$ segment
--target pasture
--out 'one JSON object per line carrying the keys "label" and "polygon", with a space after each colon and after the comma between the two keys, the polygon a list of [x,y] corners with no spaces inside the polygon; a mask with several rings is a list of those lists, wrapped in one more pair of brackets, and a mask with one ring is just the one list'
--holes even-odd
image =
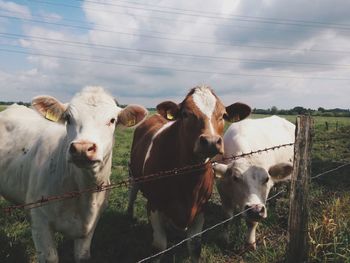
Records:
{"label": "pasture", "polygon": [[[350,262],[350,166],[341,169],[312,181],[310,192],[310,224],[309,228],[310,246],[309,260],[313,262]],[[139,193],[135,206],[135,220],[130,220],[126,215],[128,192],[127,188],[123,187],[111,190],[108,207],[102,216],[96,230],[91,249],[92,255],[92,262],[135,262],[150,255],[151,245],[151,229],[147,221],[144,197]],[[258,227],[257,236],[257,251],[244,251],[244,243],[245,223],[239,218],[231,226],[229,243],[225,244],[222,240],[220,234],[220,227],[202,236],[203,242],[202,258],[207,262],[281,262],[284,258],[287,238],[286,233],[288,218],[288,192],[279,197],[272,200],[267,204],[269,217]],[[337,118],[315,117],[315,128],[312,163],[312,174],[314,175],[338,166],[340,162],[350,162],[350,118]],[[35,262],[34,248],[31,238],[29,224],[24,211],[15,211],[10,215],[4,214],[3,210],[9,203],[0,199],[0,262]],[[117,130],[113,161],[112,183],[128,178],[128,164],[133,130],[129,129]],[[215,189],[211,200],[205,212],[206,218],[205,228],[222,221],[222,216],[219,198]],[[73,262],[73,242],[56,235],[61,262]],[[165,262],[189,262],[185,244],[166,255]],[[170,244],[180,241],[185,236],[177,236],[173,235]],[[282,188],[289,188],[285,185],[279,185],[269,194],[272,195]],[[295,122],[295,116],[283,116],[291,121]],[[253,115],[253,119],[263,117],[262,115]],[[324,127],[327,120],[328,130]]]}

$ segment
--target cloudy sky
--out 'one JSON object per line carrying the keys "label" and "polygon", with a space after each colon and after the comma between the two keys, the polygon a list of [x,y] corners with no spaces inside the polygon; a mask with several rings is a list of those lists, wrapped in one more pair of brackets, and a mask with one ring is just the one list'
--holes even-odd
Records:
{"label": "cloudy sky", "polygon": [[30,101],[33,96],[44,94],[52,95],[66,102],[85,85],[97,85],[105,87],[122,103],[139,103],[152,108],[160,102],[169,99],[180,102],[191,87],[202,84],[209,84],[227,105],[241,100],[256,108],[269,108],[273,106],[286,109],[294,106],[336,108],[350,108],[350,1],[346,0],[191,0],[105,0],[24,0],[12,1],[0,0],[0,101]]}

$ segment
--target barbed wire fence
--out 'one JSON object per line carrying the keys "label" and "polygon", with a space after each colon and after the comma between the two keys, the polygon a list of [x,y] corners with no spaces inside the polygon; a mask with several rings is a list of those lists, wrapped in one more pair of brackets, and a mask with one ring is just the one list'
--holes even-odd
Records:
{"label": "barbed wire fence", "polygon": [[[19,209],[32,209],[46,205],[52,202],[61,201],[74,198],[77,198],[84,194],[93,193],[110,190],[121,187],[127,187],[131,184],[138,183],[142,183],[166,178],[174,176],[180,176],[189,173],[207,168],[210,164],[215,166],[216,162],[214,161],[209,161],[209,162],[190,165],[184,167],[171,169],[172,170],[163,171],[135,178],[130,178],[109,184],[105,185],[99,185],[79,191],[66,192],[60,195],[44,196],[37,200],[32,202],[18,205],[7,206],[4,210],[6,213],[10,213],[14,210]],[[235,160],[256,154],[261,154],[261,153],[282,148],[293,145],[295,143],[288,143],[286,144],[278,145],[267,148],[261,149],[247,153],[243,153],[238,155],[234,155],[224,158],[225,161],[230,160]]]}
{"label": "barbed wire fence", "polygon": [[[169,170],[151,174],[136,178],[130,178],[106,185],[99,185],[79,191],[66,192],[60,195],[43,196],[38,200],[24,204],[7,206],[2,210],[8,215],[12,214],[14,210],[25,210],[38,208],[52,203],[70,199],[77,198],[85,194],[112,190],[113,189],[123,187],[127,187],[131,184],[148,182],[176,176],[182,176],[188,173],[199,170],[206,169],[210,166],[215,166],[216,162],[214,161],[210,161],[206,163],[195,164],[180,168],[176,168]],[[138,261],[138,263],[146,262],[165,254],[192,239],[198,237],[231,221],[251,209],[251,207],[215,224],[191,236],[186,238],[166,249],[158,253],[145,258]],[[252,151],[226,157],[223,158],[223,161],[230,161],[268,152],[287,147],[295,146],[293,142],[284,144],[272,146],[272,147]],[[350,166],[350,162],[340,162],[340,164],[336,167],[320,173],[311,177],[310,180],[313,180],[325,175],[330,174],[345,167]],[[283,193],[287,192],[287,190],[283,189],[267,199],[269,201],[278,197]],[[244,254],[248,250],[243,250],[240,255]]]}

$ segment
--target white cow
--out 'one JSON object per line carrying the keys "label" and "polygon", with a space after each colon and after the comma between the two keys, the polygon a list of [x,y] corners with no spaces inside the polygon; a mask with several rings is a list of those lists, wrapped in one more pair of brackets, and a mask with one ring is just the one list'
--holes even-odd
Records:
{"label": "white cow", "polygon": [[[267,217],[266,200],[270,190],[276,182],[288,180],[293,168],[292,164],[294,152],[293,146],[289,146],[238,159],[233,161],[229,160],[225,162],[225,158],[243,153],[260,150],[278,145],[293,143],[295,139],[295,125],[284,119],[276,116],[259,119],[249,119],[234,123],[229,127],[224,136],[224,142],[225,152],[221,164],[216,165],[215,169],[217,174],[221,175],[221,178],[217,180],[217,186],[221,199],[223,209],[227,217],[231,217],[235,211],[243,211],[249,209],[242,215],[245,217],[248,229],[247,238],[247,245],[255,250],[256,230],[258,222]],[[227,235],[227,231],[223,232]]]}
{"label": "white cow", "polygon": [[[110,182],[112,155],[112,149],[114,142],[114,131],[116,125],[133,126],[143,120],[148,112],[141,106],[132,105],[122,109],[116,105],[115,100],[100,87],[88,87],[76,95],[69,104],[63,104],[54,98],[47,96],[41,96],[33,99],[32,104],[35,110],[22,106],[14,105],[0,113],[0,194],[8,200],[17,204],[27,203],[39,200],[43,196],[60,195],[66,192],[78,191]],[[76,262],[89,259],[91,240],[100,215],[107,203],[107,191],[93,193],[87,193],[75,198],[52,203],[29,211],[31,222],[32,235],[39,262],[58,262],[58,257],[54,239],[54,232],[60,232],[74,240],[74,255]],[[56,122],[47,121],[43,116],[51,120]]]}

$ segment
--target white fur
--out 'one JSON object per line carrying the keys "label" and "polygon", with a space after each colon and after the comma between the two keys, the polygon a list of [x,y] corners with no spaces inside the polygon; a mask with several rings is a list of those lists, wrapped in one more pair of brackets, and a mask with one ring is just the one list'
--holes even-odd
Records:
{"label": "white fur", "polygon": [[174,122],[175,121],[170,121],[172,122],[169,122],[162,126],[153,136],[150,144],[147,150],[147,151],[144,162],[143,166],[143,170],[144,172],[144,168],[147,161],[149,159],[151,150],[153,146],[153,142],[157,136],[161,134],[164,130],[170,127]]}
{"label": "white fur", "polygon": [[215,96],[214,96],[209,88],[205,86],[203,86],[196,88],[196,89],[192,96],[195,104],[200,111],[209,119],[209,123],[210,127],[209,128],[212,134],[214,134],[214,130],[211,121],[212,116],[216,106],[216,102],[217,100]]}

